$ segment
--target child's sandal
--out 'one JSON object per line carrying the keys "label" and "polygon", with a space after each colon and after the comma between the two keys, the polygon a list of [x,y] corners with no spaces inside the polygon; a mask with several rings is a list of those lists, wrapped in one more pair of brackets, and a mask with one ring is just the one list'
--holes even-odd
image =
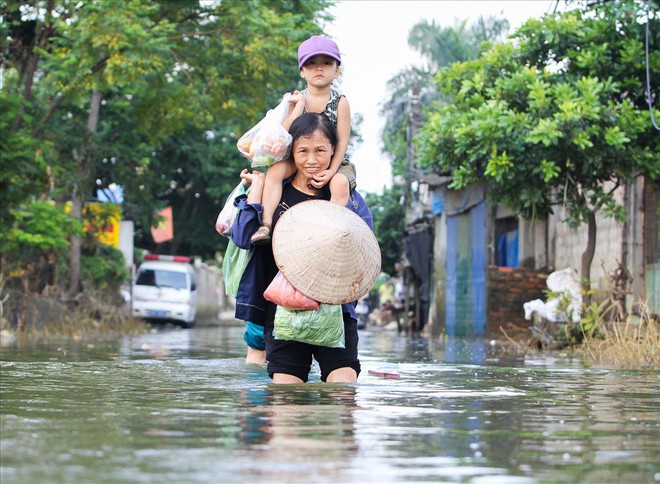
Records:
{"label": "child's sandal", "polygon": [[252,245],[263,245],[268,244],[271,240],[271,226],[267,224],[264,224],[254,233],[250,240]]}

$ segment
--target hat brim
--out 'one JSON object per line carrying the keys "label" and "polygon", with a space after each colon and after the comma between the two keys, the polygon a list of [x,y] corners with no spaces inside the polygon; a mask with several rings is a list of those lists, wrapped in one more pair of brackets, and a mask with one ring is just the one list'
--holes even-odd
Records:
{"label": "hat brim", "polygon": [[302,69],[302,68],[307,61],[311,58],[317,55],[325,55],[332,58],[336,60],[338,66],[341,65],[341,59],[337,57],[337,54],[335,53],[330,52],[326,51],[320,51],[312,53],[306,55],[300,59],[299,60],[299,68]]}
{"label": "hat brim", "polygon": [[374,233],[362,218],[348,208],[323,200],[310,200],[295,205],[282,214],[274,230],[272,244],[276,265],[290,283],[303,294],[319,302],[329,304],[343,304],[357,300],[369,292],[375,283],[381,268],[381,252]]}

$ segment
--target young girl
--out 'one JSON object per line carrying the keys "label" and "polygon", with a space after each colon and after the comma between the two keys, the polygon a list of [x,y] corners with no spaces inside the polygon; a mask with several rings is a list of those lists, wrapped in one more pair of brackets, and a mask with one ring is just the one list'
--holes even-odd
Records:
{"label": "young girl", "polygon": [[[345,206],[349,199],[349,192],[356,187],[355,166],[345,157],[350,135],[350,109],[348,101],[340,92],[332,87],[332,82],[338,77],[341,58],[337,44],[324,36],[313,36],[301,44],[298,49],[298,58],[301,77],[307,81],[307,90],[292,92],[288,113],[282,124],[287,131],[294,120],[305,112],[323,113],[328,116],[337,129],[338,142],[329,168],[316,174],[310,184],[316,189],[329,184],[332,202]],[[282,193],[282,181],[296,173],[295,163],[289,160],[279,162],[270,166],[267,171],[263,198],[262,224],[251,238],[252,246],[270,243],[272,219]]]}

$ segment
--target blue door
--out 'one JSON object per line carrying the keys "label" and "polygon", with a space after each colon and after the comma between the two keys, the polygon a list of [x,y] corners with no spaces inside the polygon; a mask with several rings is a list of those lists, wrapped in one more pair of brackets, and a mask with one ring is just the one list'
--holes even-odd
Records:
{"label": "blue door", "polygon": [[467,337],[481,337],[485,335],[486,261],[486,240],[485,205],[482,201],[466,212],[447,217],[446,297],[445,312],[445,331],[448,336]]}

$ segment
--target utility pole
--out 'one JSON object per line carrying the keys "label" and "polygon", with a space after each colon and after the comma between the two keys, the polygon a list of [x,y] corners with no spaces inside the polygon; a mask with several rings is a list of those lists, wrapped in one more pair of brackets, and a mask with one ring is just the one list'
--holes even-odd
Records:
{"label": "utility pole", "polygon": [[[417,145],[414,140],[421,123],[420,84],[417,79],[413,85],[410,101],[409,114],[409,120],[407,130],[407,153],[408,175],[409,180],[408,189],[408,207],[406,218],[408,223],[414,222],[416,210],[416,206],[419,202],[419,182],[418,171],[416,167],[417,149]],[[414,315],[412,321],[408,321],[407,329],[408,335],[417,330],[421,327],[420,320],[421,313],[420,308],[419,280],[409,266],[405,273],[404,283],[406,287],[406,305],[405,309],[406,319],[412,312]]]}
{"label": "utility pole", "polygon": [[[420,90],[420,84],[417,79],[413,85],[410,101],[409,112],[409,120],[407,128],[407,157],[409,184],[408,188],[409,196],[409,208],[413,208],[418,199],[416,192],[419,181],[417,175],[416,163],[417,151],[417,147],[414,139],[418,131],[421,121]],[[415,183],[415,189],[412,188]]]}

